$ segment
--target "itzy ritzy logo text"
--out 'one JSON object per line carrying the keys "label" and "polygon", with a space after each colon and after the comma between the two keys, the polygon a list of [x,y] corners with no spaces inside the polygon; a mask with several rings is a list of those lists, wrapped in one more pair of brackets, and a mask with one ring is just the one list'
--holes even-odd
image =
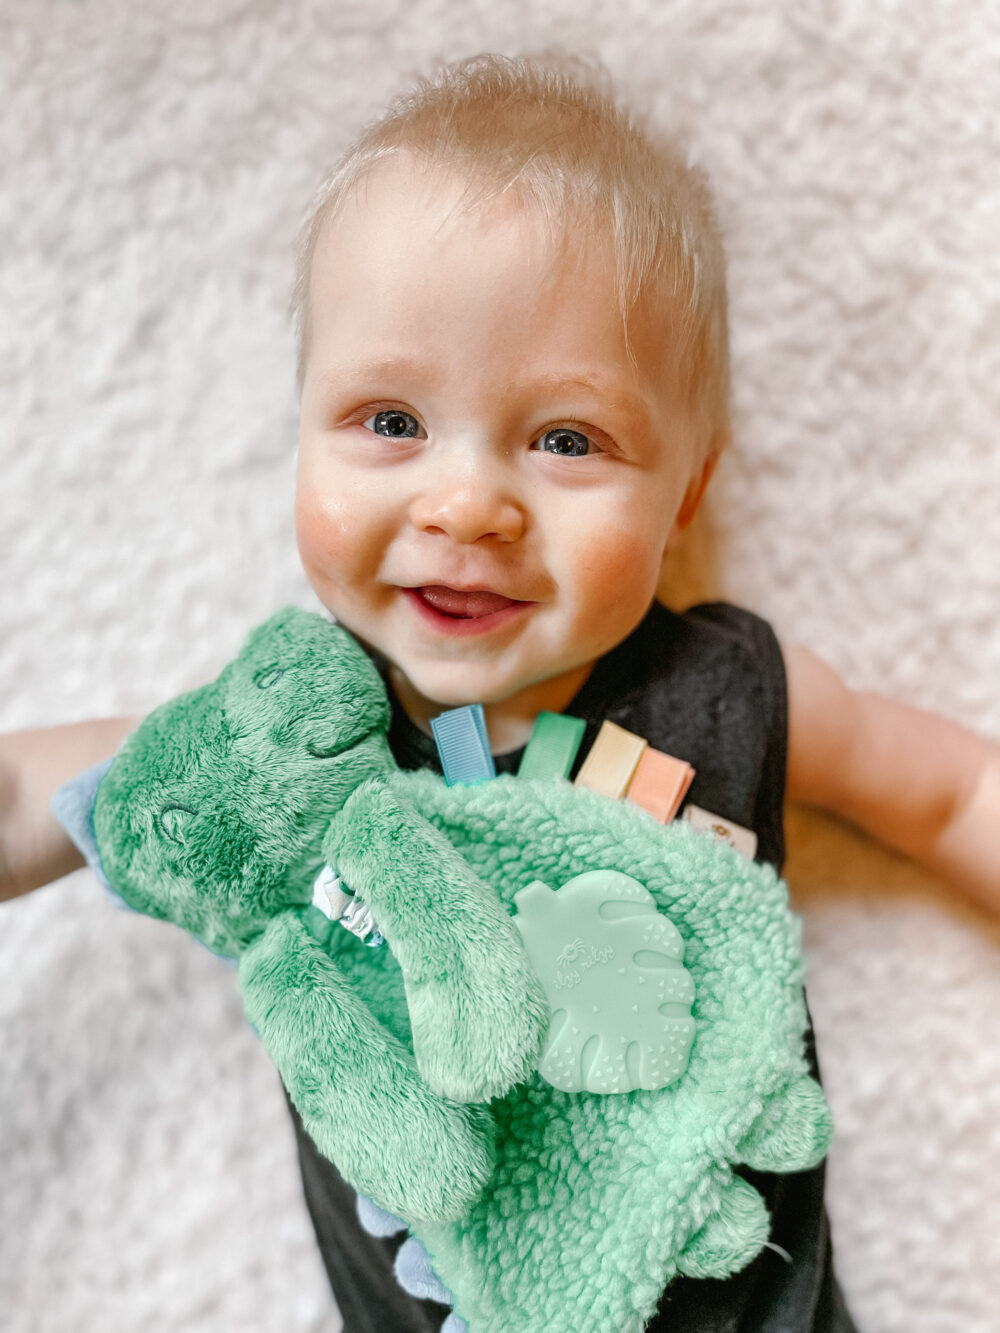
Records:
{"label": "itzy ritzy logo text", "polygon": [[582,973],[596,965],[606,963],[614,959],[614,948],[607,946],[599,949],[592,945],[586,945],[581,939],[577,938],[567,945],[558,956],[556,961],[558,969],[554,978],[554,984],[557,989],[568,989],[578,984],[582,979]]}

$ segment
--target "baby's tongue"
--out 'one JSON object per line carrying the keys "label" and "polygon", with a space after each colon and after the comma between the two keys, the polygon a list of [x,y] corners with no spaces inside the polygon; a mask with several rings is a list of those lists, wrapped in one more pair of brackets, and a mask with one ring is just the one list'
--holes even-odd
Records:
{"label": "baby's tongue", "polygon": [[438,611],[443,614],[469,618],[478,618],[498,611],[511,604],[513,600],[495,593],[482,591],[468,592],[460,592],[441,585],[423,586],[420,591],[424,599]]}

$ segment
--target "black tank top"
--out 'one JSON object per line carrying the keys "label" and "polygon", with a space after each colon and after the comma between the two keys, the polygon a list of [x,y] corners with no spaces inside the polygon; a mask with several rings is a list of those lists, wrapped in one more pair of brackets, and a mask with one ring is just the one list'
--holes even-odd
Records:
{"label": "black tank top", "polygon": [[[571,777],[577,772],[605,718],[644,738],[655,748],[690,763],[697,772],[685,800],[755,831],[758,839],[756,858],[781,870],[784,858],[783,807],[787,745],[787,694],[782,652],[770,626],[752,613],[724,603],[702,604],[678,616],[655,601],[638,627],[599,662],[564,712],[586,720],[586,730]],[[828,1224],[823,1204],[824,1165],[810,1171],[784,1176],[740,1170],[762,1194],[772,1217],[771,1244],[744,1271],[724,1280],[675,1278],[664,1293],[647,1333],[848,1333],[852,1328],[833,1275]],[[447,1308],[390,1290],[392,1257],[404,1237],[376,1240],[358,1227],[352,1196],[329,1163],[316,1154],[295,1115],[306,1196],[347,1333],[371,1329],[438,1330]],[[386,659],[370,653],[385,682],[393,709],[388,743],[401,768],[442,770],[434,741],[409,720],[391,689]],[[493,756],[497,772],[517,772],[524,748]],[[383,1277],[365,1298],[358,1285],[381,1266]],[[807,1041],[814,1074],[818,1077],[811,1028]]]}

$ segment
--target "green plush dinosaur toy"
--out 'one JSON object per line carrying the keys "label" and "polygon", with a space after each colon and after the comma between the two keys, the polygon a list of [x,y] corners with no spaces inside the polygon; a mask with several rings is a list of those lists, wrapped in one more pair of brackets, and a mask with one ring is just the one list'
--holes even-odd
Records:
{"label": "green plush dinosaur toy", "polygon": [[[672,1275],[724,1276],[749,1262],[768,1237],[768,1218],[760,1196],[732,1167],[797,1172],[822,1159],[832,1131],[823,1093],[807,1072],[799,931],[777,874],[681,823],[663,827],[642,809],[554,780],[502,778],[450,788],[435,773],[400,773],[385,740],[390,714],[382,681],[352,636],[318,616],[287,608],[256,629],[215,682],[159,707],[126,739],[97,791],[93,823],[104,873],[131,907],[182,926],[216,951],[236,959],[245,1007],[318,1148],[359,1192],[407,1223],[472,1333],[642,1329]],[[582,965],[657,985],[665,1035],[659,1045],[621,1035],[621,1052],[610,1051],[607,1029],[547,998],[579,982]],[[371,911],[389,947],[372,948],[312,905],[314,880],[332,866]],[[605,1088],[622,1075],[630,1092],[588,1092],[588,1070]],[[568,917],[593,886],[586,921]],[[556,958],[543,948],[549,936],[571,942]],[[583,945],[593,928],[606,947]],[[595,969],[586,998],[599,995]]]}
{"label": "green plush dinosaur toy", "polygon": [[[214,951],[237,959],[247,1010],[317,1146],[355,1187],[384,1207],[408,1217],[458,1217],[478,1197],[493,1167],[493,1124],[482,1103],[530,1074],[547,1020],[547,1006],[518,934],[501,903],[453,852],[446,866],[427,865],[427,875],[437,875],[441,913],[426,942],[433,956],[421,956],[421,940],[407,936],[411,899],[374,892],[370,900],[397,944],[396,959],[411,968],[412,1031],[405,1018],[379,1023],[329,949],[330,921],[311,905],[312,887],[332,821],[352,793],[396,768],[385,739],[390,713],[379,674],[353,638],[322,618],[288,607],[249,635],[239,656],[210,684],[158,707],[125,741],[99,788],[93,818],[104,873],[129,906],[187,929]],[[401,859],[427,857],[419,829],[408,846],[402,830],[388,835]],[[419,1074],[421,1017],[430,1009],[429,1050]],[[373,970],[395,964],[364,951]]]}

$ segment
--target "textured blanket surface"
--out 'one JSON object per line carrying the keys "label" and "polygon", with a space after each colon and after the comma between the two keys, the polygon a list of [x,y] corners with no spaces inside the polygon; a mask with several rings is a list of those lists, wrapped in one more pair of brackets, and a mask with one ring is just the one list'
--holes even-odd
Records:
{"label": "textured blanket surface", "polygon": [[[852,685],[886,691],[1000,737],[1000,450],[1000,180],[1000,21],[992,4],[804,4],[790,0],[628,0],[597,8],[556,0],[345,2],[248,0],[79,0],[70,6],[5,0],[0,27],[0,229],[0,728],[148,709],[217,672],[248,628],[285,601],[314,606],[297,562],[290,518],[295,435],[294,354],[285,311],[295,231],[316,179],[354,129],[433,57],[561,44],[601,55],[621,84],[685,131],[716,185],[730,259],[737,442],[712,485],[710,516],[671,595],[681,604],[706,590],[746,604],[830,660]],[[302,1201],[290,1127],[276,1076],[245,1022],[231,972],[176,931],[108,908],[93,878],[83,872],[0,910],[0,1321],[9,1333],[321,1333],[339,1327]],[[936,882],[832,820],[793,810],[787,876],[805,920],[809,996],[836,1125],[829,1193],[839,1275],[866,1333],[994,1333],[1000,1245],[1000,976],[997,929]]]}

